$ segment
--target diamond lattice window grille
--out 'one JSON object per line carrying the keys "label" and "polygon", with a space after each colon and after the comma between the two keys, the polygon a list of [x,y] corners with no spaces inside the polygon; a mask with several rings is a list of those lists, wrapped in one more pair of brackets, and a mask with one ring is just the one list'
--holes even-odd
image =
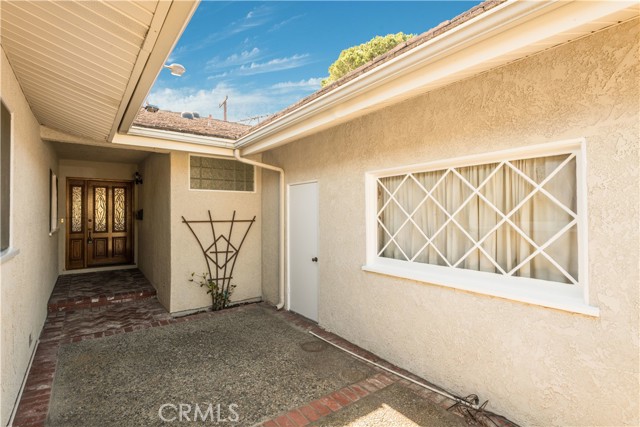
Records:
{"label": "diamond lattice window grille", "polygon": [[576,152],[559,155],[522,159],[516,159],[470,166],[445,168],[433,171],[413,172],[377,178],[377,218],[378,238],[377,253],[379,257],[396,259],[414,263],[443,265],[454,268],[490,272],[507,276],[548,280],[575,285],[579,284],[577,247],[578,235]]}

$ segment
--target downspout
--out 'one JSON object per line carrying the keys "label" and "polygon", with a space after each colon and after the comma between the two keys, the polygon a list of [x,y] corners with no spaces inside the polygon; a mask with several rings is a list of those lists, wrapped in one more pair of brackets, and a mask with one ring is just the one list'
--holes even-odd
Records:
{"label": "downspout", "polygon": [[284,171],[282,168],[251,160],[241,157],[239,149],[234,149],[233,151],[235,159],[242,163],[248,164],[262,168],[278,172],[279,176],[280,197],[279,198],[279,303],[275,306],[279,310],[283,308],[285,304],[285,226],[285,178]]}

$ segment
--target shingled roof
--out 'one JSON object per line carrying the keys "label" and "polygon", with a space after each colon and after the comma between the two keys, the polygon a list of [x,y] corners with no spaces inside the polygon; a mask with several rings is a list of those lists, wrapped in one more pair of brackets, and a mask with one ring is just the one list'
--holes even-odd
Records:
{"label": "shingled roof", "polygon": [[217,137],[236,140],[250,129],[250,126],[238,123],[206,118],[196,118],[190,119],[181,117],[181,113],[161,110],[154,113],[141,108],[132,125],[136,126],[154,129],[186,133],[205,136]]}

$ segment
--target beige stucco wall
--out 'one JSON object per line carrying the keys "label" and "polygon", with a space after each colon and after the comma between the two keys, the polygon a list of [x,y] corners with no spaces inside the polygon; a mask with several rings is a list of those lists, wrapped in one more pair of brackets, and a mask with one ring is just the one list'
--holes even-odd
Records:
{"label": "beige stucco wall", "polygon": [[[249,219],[257,217],[240,252],[233,276],[233,281],[237,286],[231,298],[235,302],[261,298],[261,266],[262,262],[261,243],[261,176],[260,169],[256,169],[256,192],[240,192],[196,191],[189,189],[189,157],[187,153],[171,152],[171,245],[173,249],[171,253],[171,299],[170,312],[177,312],[210,306],[211,300],[205,289],[187,281],[193,271],[197,274],[207,271],[201,249],[186,225],[182,223],[182,216],[190,220],[199,220],[208,218],[206,211],[210,210],[214,219],[230,219],[235,209],[237,219]],[[200,225],[200,230],[204,233],[209,233],[208,225]]]}
{"label": "beige stucco wall", "polygon": [[[90,178],[97,179],[132,180],[134,173],[138,170],[138,166],[133,163],[125,163],[103,162],[81,160],[61,159],[59,162],[58,187],[59,201],[58,218],[66,218],[67,188],[66,185],[67,178]],[[58,248],[60,255],[58,258],[58,271],[61,273],[65,271],[65,251],[66,227],[68,220],[67,218],[64,223],[60,224],[60,231],[58,234]],[[134,233],[134,260],[137,260],[138,248],[138,235],[137,230]],[[134,189],[134,211],[136,210],[137,200],[137,185]],[[137,222],[133,225],[137,226]]]}
{"label": "beige stucco wall", "polygon": [[[12,114],[13,119],[12,138],[11,215],[11,247],[20,252],[9,260],[5,257],[0,264],[1,390],[0,423],[5,426],[8,421],[37,340],[46,317],[47,302],[57,277],[57,235],[49,236],[49,171],[58,172],[56,155],[49,144],[41,141],[39,125],[32,113],[2,49],[0,56],[0,70],[1,82],[0,97]],[[30,334],[33,340],[29,345]]]}
{"label": "beige stucco wall", "polygon": [[[476,392],[489,408],[523,425],[639,425],[639,249],[640,245],[639,116],[639,28],[638,19],[388,108],[312,136],[264,155],[264,161],[283,166],[289,183],[318,179],[320,192],[319,291],[319,324],[400,366],[464,396]],[[601,308],[599,319],[361,271],[365,258],[365,201],[364,174],[368,171],[567,139],[585,136],[587,143],[589,273],[591,303]],[[276,243],[271,239],[264,244],[264,253],[273,253]],[[273,227],[273,219],[263,226]]]}
{"label": "beige stucco wall", "polygon": [[263,300],[274,305],[279,303],[279,204],[279,173],[265,169],[262,173],[262,240],[263,244],[262,259],[262,294]]}
{"label": "beige stucco wall", "polygon": [[141,165],[140,172],[144,179],[144,183],[138,186],[138,208],[143,210],[143,219],[137,222],[139,239],[138,266],[157,291],[158,298],[165,308],[169,309],[171,293],[171,243],[170,239],[171,223],[170,156],[166,154],[150,154]]}

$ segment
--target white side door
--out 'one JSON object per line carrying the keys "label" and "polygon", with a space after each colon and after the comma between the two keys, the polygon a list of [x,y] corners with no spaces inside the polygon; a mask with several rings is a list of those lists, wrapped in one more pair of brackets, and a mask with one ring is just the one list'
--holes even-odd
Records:
{"label": "white side door", "polygon": [[318,214],[318,185],[315,181],[311,183],[289,185],[289,309],[311,320],[318,321]]}

